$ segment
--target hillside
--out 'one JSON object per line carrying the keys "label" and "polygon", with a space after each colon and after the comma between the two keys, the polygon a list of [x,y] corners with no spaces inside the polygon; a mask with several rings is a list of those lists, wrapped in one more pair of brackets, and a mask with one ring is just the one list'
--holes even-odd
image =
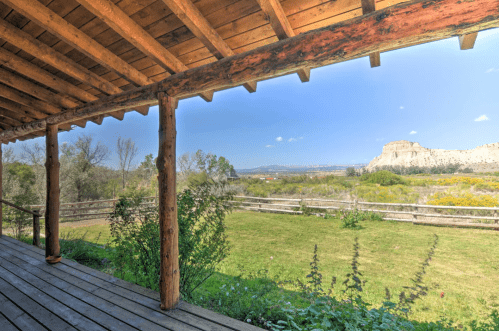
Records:
{"label": "hillside", "polygon": [[499,143],[495,143],[483,145],[470,150],[455,150],[433,149],[422,147],[419,143],[402,140],[388,143],[383,148],[381,155],[373,159],[366,168],[371,171],[376,167],[389,166],[400,166],[407,167],[411,166],[428,167],[459,163],[465,167],[470,167],[476,172],[496,171],[499,170]]}

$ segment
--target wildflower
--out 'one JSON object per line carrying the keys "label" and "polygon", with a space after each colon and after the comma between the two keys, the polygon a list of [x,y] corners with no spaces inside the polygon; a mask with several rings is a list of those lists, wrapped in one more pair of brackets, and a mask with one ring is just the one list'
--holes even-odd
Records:
{"label": "wildflower", "polygon": [[251,319],[247,319],[247,323],[250,323],[251,321]]}
{"label": "wildflower", "polygon": [[271,255],[270,260],[273,260],[273,256],[272,257]]}
{"label": "wildflower", "polygon": [[440,297],[443,298],[444,296],[444,292],[441,292]]}
{"label": "wildflower", "polygon": [[226,292],[226,296],[229,296],[229,292]]}
{"label": "wildflower", "polygon": [[243,289],[246,291],[249,289],[246,287]]}

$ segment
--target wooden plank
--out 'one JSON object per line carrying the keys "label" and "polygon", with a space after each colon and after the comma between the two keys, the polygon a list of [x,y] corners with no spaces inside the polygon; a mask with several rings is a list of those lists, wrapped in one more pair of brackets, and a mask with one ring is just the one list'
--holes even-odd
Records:
{"label": "wooden plank", "polygon": [[[119,33],[122,37],[126,39],[138,49],[148,56],[165,69],[173,73],[183,72],[188,69],[184,64],[166,49],[139,25],[117,6],[109,0],[76,0],[81,4],[111,27],[115,31]],[[207,96],[201,96],[207,101],[211,101],[211,98]]]}
{"label": "wooden plank", "polygon": [[30,316],[21,309],[14,304],[6,297],[0,292],[0,316],[4,315],[8,317],[10,321],[16,327],[13,329],[4,329],[2,324],[0,323],[0,330],[17,330],[19,329],[23,331],[42,330],[48,330],[45,328]]}
{"label": "wooden plank", "polygon": [[[361,0],[362,8],[362,14],[365,15],[373,12],[376,10],[375,1],[376,0]],[[370,65],[372,68],[380,66],[380,52],[374,52],[370,54],[369,53]]]}
{"label": "wooden plank", "polygon": [[[271,25],[277,36],[279,40],[281,40],[295,36],[295,32],[294,32],[286,15],[279,1],[280,0],[257,0],[257,1],[262,9],[267,15]],[[310,68],[305,68],[297,71],[299,77],[302,82],[308,82],[310,78]]]}
{"label": "wooden plank", "polygon": [[58,129],[57,125],[48,125],[46,129],[46,175],[46,197],[45,220],[45,242],[46,246],[45,253],[45,257],[50,257],[57,258],[60,256],[59,233],[59,208],[60,198],[59,175],[60,164],[59,159],[58,134]]}
{"label": "wooden plank", "polygon": [[[232,50],[222,38],[210,24],[191,0],[162,0],[173,12],[208,49],[218,60],[235,54]],[[242,84],[250,93],[256,92],[256,87],[257,83],[255,81]]]}
{"label": "wooden plank", "polygon": [[123,91],[104,79],[59,53],[53,49],[29,34],[15,27],[4,20],[0,20],[0,37],[19,48],[29,53],[33,56],[52,66],[74,78],[107,94],[115,94]]}
{"label": "wooden plank", "polygon": [[[208,65],[192,69],[182,73],[173,75],[160,82],[147,87],[138,88],[99,100],[57,115],[19,127],[0,132],[0,140],[27,134],[34,130],[42,129],[48,123],[64,123],[74,119],[88,118],[93,114],[101,114],[117,110],[155,103],[157,91],[163,91],[176,98],[184,98],[211,90],[234,87],[253,79],[267,79],[295,71],[304,67],[316,67],[344,61],[362,56],[366,56],[374,51],[381,51],[413,43],[420,43],[478,31],[499,26],[499,0],[466,2],[455,3],[450,0],[441,0],[437,6],[432,4],[422,6],[423,0],[415,0],[380,10],[370,14],[299,35],[282,41],[214,62]],[[351,33],[355,34],[357,38],[344,38]]]}
{"label": "wooden plank", "polygon": [[[2,145],[0,142],[0,198],[4,197],[3,196],[3,156]],[[2,237],[3,227],[3,207],[0,203],[0,238]]]}
{"label": "wooden plank", "polygon": [[10,323],[8,319],[1,314],[0,315],[0,330],[5,331],[16,331],[18,330],[14,325]]}
{"label": "wooden plank", "polygon": [[175,100],[164,93],[158,93],[159,107],[159,150],[157,160],[159,196],[159,215],[161,244],[160,251],[160,282],[159,286],[161,299],[161,309],[168,310],[174,309],[180,300],[180,294],[179,290],[180,280],[179,265],[177,209],[176,196],[176,132],[175,109]]}
{"label": "wooden plank", "polygon": [[[96,97],[57,77],[21,58],[12,53],[9,52],[2,48],[0,48],[0,64],[27,77],[37,81],[62,93],[73,97],[85,102],[96,100]],[[72,105],[66,106],[68,108],[76,106],[74,102]]]}
{"label": "wooden plank", "polygon": [[55,114],[59,113],[62,109],[41,100],[34,98],[27,94],[7,86],[3,84],[0,84],[0,94],[3,98],[8,99],[14,102],[28,107],[39,113],[50,114]]}
{"label": "wooden plank", "polygon": [[[84,325],[76,324],[78,320],[83,320],[82,322],[92,329],[100,330],[103,327],[108,330],[113,330],[117,331],[124,330],[131,331],[136,329],[109,315],[81,300],[82,297],[89,296],[93,296],[66,283],[62,286],[55,287],[51,285],[55,277],[33,266],[29,268],[30,264],[25,261],[15,257],[15,255],[9,255],[2,252],[0,259],[0,266],[18,276],[44,294],[49,296],[57,300],[74,311],[67,313],[67,317],[57,315],[62,318],[67,322],[85,330]],[[82,316],[88,317],[95,322],[91,323],[88,318],[82,318]],[[57,284],[65,280],[57,279]],[[98,301],[102,304],[104,302]]]}
{"label": "wooden plank", "polygon": [[[71,309],[56,299],[62,299],[67,302],[68,296],[63,292],[53,288],[49,295],[45,293],[28,281],[32,281],[41,286],[47,287],[47,283],[42,285],[33,277],[28,273],[14,266],[0,257],[0,278],[18,290],[31,298],[35,302],[41,306],[45,307],[53,316],[58,317],[72,327],[65,327],[65,329],[91,330],[102,331],[106,329],[90,320],[83,315]],[[55,327],[55,325],[50,325],[50,327]],[[72,301],[75,302],[74,298]]]}
{"label": "wooden plank", "polygon": [[[2,294],[7,297],[12,302],[23,309],[26,313],[33,317],[40,324],[49,329],[55,328],[61,330],[77,330],[44,307],[36,302],[27,295],[10,284],[0,277],[0,288],[2,288]],[[0,270],[2,277],[4,272],[2,267]]]}
{"label": "wooden plank", "polygon": [[463,35],[459,35],[459,37],[460,49],[463,50],[473,49],[478,33],[479,32],[474,32],[476,33],[472,33]]}
{"label": "wooden plank", "polygon": [[[24,115],[38,119],[44,118],[48,115],[44,113],[35,109],[28,107],[22,104],[17,103],[5,98],[1,97],[0,98],[0,107],[6,109],[10,110],[17,113],[21,115]],[[0,95],[1,93],[1,85],[0,87]]]}
{"label": "wooden plank", "polygon": [[[48,266],[37,259],[40,255],[40,251],[31,251],[29,247],[21,247],[10,241],[0,241],[0,247],[8,247],[23,254],[16,255],[23,261],[15,263],[23,268],[26,263],[36,266],[49,274],[53,277],[57,277],[58,281],[57,285],[63,286],[63,290],[73,295],[78,295],[75,291],[75,287],[93,293],[87,297],[81,299],[85,301],[90,300],[98,301],[103,299],[111,303],[104,307],[98,307],[106,311],[116,307],[127,310],[129,315],[127,319],[119,318],[125,321],[137,319],[137,317],[131,314],[136,314],[142,318],[158,324],[155,329],[163,329],[158,327],[160,325],[171,330],[185,331],[204,330],[229,330],[224,327],[191,315],[181,311],[171,311],[165,312],[158,309],[158,300],[142,296],[137,293],[119,287],[110,282],[104,281],[92,275],[101,273],[91,269],[92,274],[87,274],[68,266],[65,259],[55,268]],[[32,268],[25,268],[28,272],[32,272]],[[129,323],[136,327],[138,323]],[[119,280],[111,276],[111,279],[118,281]],[[5,254],[0,251],[0,255]]]}
{"label": "wooden plank", "polygon": [[72,46],[102,65],[117,72],[118,74],[139,85],[146,85],[153,82],[127,63],[82,32],[36,0],[1,0],[22,14],[35,22]]}

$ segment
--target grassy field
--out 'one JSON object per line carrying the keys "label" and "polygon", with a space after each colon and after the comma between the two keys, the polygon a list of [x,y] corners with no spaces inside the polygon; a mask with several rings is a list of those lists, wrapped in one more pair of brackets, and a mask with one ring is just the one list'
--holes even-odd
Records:
{"label": "grassy field", "polygon": [[[439,243],[424,280],[431,289],[426,297],[415,304],[412,318],[421,321],[434,321],[443,316],[463,323],[489,315],[492,309],[499,309],[499,243],[499,231],[418,226],[404,223],[387,222],[363,222],[361,230],[342,229],[338,219],[327,220],[313,216],[295,216],[246,212],[235,212],[226,219],[232,248],[231,254],[222,267],[221,272],[230,275],[239,275],[239,264],[249,271],[267,267],[272,275],[278,275],[282,279],[305,279],[313,253],[314,245],[318,244],[318,255],[325,284],[329,284],[333,275],[338,278],[335,293],[341,294],[341,283],[350,269],[354,238],[358,236],[360,245],[360,270],[367,281],[363,295],[364,300],[377,305],[384,300],[386,286],[394,295],[393,302],[404,286],[412,286],[411,279],[424,260],[433,240],[433,234],[439,235]],[[444,298],[439,296],[444,291]]]}
{"label": "grassy field", "polygon": [[[433,235],[437,234],[439,238],[438,246],[424,279],[425,284],[431,288],[428,295],[414,305],[414,314],[409,318],[421,321],[435,321],[443,316],[465,324],[474,319],[479,320],[489,315],[492,309],[499,309],[499,292],[497,285],[499,281],[499,232],[488,230],[462,229],[422,226],[388,221],[382,222],[363,222],[361,230],[341,229],[339,219],[327,220],[313,216],[303,216],[245,212],[235,212],[227,217],[228,234],[232,247],[230,256],[222,264],[220,273],[231,276],[239,276],[242,268],[247,272],[268,269],[271,277],[277,276],[282,280],[305,280],[313,254],[314,244],[318,245],[318,254],[325,287],[329,288],[331,277],[335,276],[339,279],[334,292],[341,297],[342,283],[350,269],[354,239],[358,236],[360,245],[360,270],[364,275],[362,280],[367,280],[362,298],[376,306],[385,300],[385,286],[392,292],[392,302],[397,302],[397,297],[403,287],[412,285],[410,280],[419,269],[434,239]],[[77,234],[87,233],[86,240],[103,244],[109,241],[109,231],[106,225],[72,229],[63,228],[62,233],[73,230]],[[221,278],[219,277],[208,285],[216,289]]]}

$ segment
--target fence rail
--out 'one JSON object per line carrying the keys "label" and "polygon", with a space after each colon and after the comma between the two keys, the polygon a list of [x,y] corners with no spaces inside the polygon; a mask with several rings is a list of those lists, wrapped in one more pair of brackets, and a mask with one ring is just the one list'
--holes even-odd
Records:
{"label": "fence rail", "polygon": [[[231,202],[241,209],[268,212],[277,212],[299,214],[303,214],[305,209],[317,215],[334,214],[341,210],[355,210],[385,214],[384,219],[402,222],[411,222],[414,224],[425,224],[429,225],[486,228],[499,230],[499,207],[467,207],[411,204],[397,203],[390,203],[368,202],[353,200],[313,199],[261,198],[257,197],[235,196],[236,200]],[[463,223],[462,220],[469,220]],[[469,214],[471,211],[473,215]]]}
{"label": "fence rail", "polygon": [[[305,210],[317,214],[334,214],[341,210],[353,210],[366,211],[384,214],[384,219],[402,222],[410,222],[417,224],[444,226],[470,227],[494,229],[499,230],[499,207],[467,207],[411,204],[401,203],[390,203],[368,202],[353,200],[342,200],[307,198],[301,199],[279,198],[266,198],[242,196],[236,196],[234,201],[231,201],[237,208],[256,211],[293,214],[303,214]],[[118,199],[111,200],[100,200],[84,202],[67,203],[61,204],[60,215],[61,222],[70,222],[103,218],[107,217],[114,209]],[[37,213],[37,219],[44,218],[44,205],[32,205],[25,211],[33,214]],[[157,197],[145,197],[145,202],[141,203],[142,207],[157,205]],[[9,203],[4,201],[5,205]]]}

